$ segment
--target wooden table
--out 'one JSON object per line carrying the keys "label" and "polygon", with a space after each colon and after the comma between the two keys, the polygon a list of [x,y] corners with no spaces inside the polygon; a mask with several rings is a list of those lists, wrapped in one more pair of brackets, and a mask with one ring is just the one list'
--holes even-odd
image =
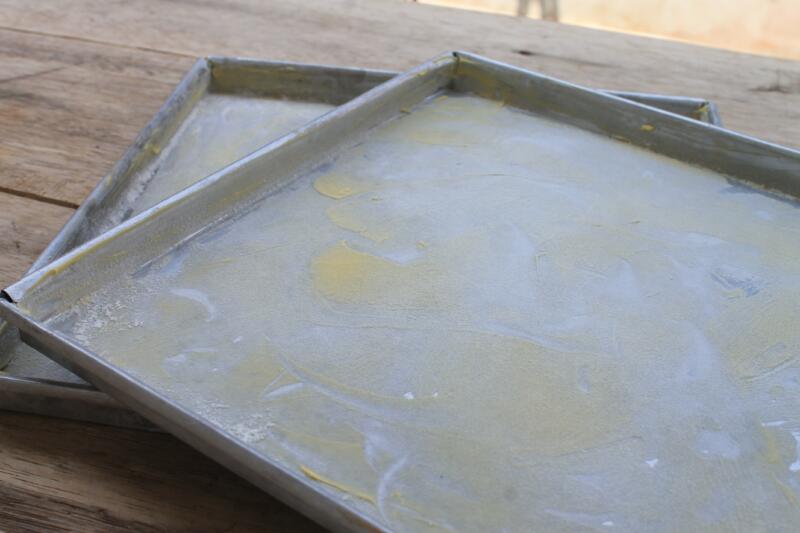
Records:
{"label": "wooden table", "polygon": [[[707,97],[717,103],[727,127],[788,146],[800,146],[800,63],[534,21],[426,6],[404,1],[346,0],[264,2],[260,0],[173,2],[150,0],[111,2],[107,0],[48,1],[0,0],[0,286],[7,285],[19,277],[160,105],[196,56],[216,54],[394,69],[406,68],[447,49],[462,49],[594,87]],[[310,522],[167,435],[134,431],[0,412],[0,531],[74,530],[217,531],[316,529]]]}

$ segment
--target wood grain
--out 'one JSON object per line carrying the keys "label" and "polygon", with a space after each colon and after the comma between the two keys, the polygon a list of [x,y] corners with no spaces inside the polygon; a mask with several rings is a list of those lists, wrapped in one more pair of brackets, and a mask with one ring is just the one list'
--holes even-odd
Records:
{"label": "wood grain", "polygon": [[112,428],[33,416],[0,412],[0,530],[17,531],[306,531],[320,531],[317,526],[168,435]]}
{"label": "wood grain", "polygon": [[17,280],[27,269],[73,212],[73,209],[45,203],[0,192],[0,287],[4,287]]}
{"label": "wood grain", "polygon": [[0,132],[0,190],[17,192],[75,208],[119,157],[158,108],[183,74],[192,65],[192,59],[168,54],[140,52],[132,53],[129,49],[4,30],[0,30]]}
{"label": "wood grain", "polygon": [[[734,53],[542,22],[438,8],[404,1],[346,0],[265,2],[261,0],[206,1],[133,0],[121,3],[104,0],[38,1],[0,0],[0,286],[17,279],[97,181],[113,164],[198,55],[221,54],[369,67],[404,69],[444,50],[463,49],[594,87],[701,96],[717,102],[727,126],[783,144],[800,146],[800,63]],[[132,431],[0,412],[0,530],[11,531],[312,531],[316,526],[167,435]]]}
{"label": "wood grain", "polygon": [[431,6],[400,0],[327,0],[323,2],[243,0],[220,2],[213,0],[165,2],[158,0],[133,0],[114,4],[113,10],[105,0],[74,0],[66,10],[62,1],[6,0],[6,9],[0,9],[0,26],[148,49],[191,55],[223,54],[382,68],[404,69],[445,50],[462,49],[597,88],[635,90],[706,97],[717,102],[728,127],[781,144],[800,147],[800,62],[755,56],[686,44],[562,25],[556,23]]}

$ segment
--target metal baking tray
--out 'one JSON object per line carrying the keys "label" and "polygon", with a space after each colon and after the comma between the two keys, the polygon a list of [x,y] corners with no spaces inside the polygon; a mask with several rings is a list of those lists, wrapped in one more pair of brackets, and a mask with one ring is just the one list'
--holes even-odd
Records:
{"label": "metal baking tray", "polygon": [[[30,272],[35,271],[77,246],[200,178],[204,177],[372,87],[393,77],[396,72],[364,70],[225,57],[199,59],[106,179],[102,180],[74,216],[32,266]],[[0,409],[12,410],[133,427],[153,428],[152,424],[22,342],[16,331],[0,322],[0,368],[9,363],[0,374]],[[710,123],[720,125],[719,116],[713,104],[704,99],[609,91],[616,95]]]}
{"label": "metal baking tray", "polygon": [[798,210],[800,153],[638,104],[466,54],[445,54],[382,85],[225,168],[91,241],[6,289],[0,310],[32,344],[173,434],[325,525],[341,529],[564,530],[619,527],[632,530],[760,529],[797,522],[798,377],[800,262]]}

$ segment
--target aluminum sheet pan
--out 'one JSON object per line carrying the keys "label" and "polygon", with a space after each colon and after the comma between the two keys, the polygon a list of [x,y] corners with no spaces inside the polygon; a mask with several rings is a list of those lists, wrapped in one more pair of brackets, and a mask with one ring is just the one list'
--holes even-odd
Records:
{"label": "aluminum sheet pan", "polygon": [[[200,178],[204,177],[364,91],[392,77],[397,73],[225,57],[199,59],[113,171],[96,189],[32,267],[32,272],[71,249]],[[21,341],[16,331],[9,327],[0,337],[0,368],[8,363],[0,374],[0,408],[133,427],[154,428],[148,422]],[[713,104],[704,99],[609,91],[613,94],[713,124],[719,124],[719,116]]]}
{"label": "aluminum sheet pan", "polygon": [[7,289],[0,310],[40,348],[166,429],[326,525],[343,529],[560,530],[622,528],[631,530],[794,529],[800,524],[797,507],[798,371],[800,278],[798,152],[467,54],[449,54],[401,75],[106,233]]}

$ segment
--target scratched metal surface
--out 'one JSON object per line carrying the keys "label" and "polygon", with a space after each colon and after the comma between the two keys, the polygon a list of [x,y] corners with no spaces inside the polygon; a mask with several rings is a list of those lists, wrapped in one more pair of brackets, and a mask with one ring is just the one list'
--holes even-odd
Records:
{"label": "scratched metal surface", "polygon": [[[281,496],[307,499],[295,504],[332,525],[355,527],[354,517],[385,529],[516,530],[543,529],[756,530],[798,527],[798,482],[800,305],[800,221],[795,200],[752,187],[755,183],[784,184],[798,154],[583,91],[562,98],[563,106],[603,102],[626,117],[600,126],[614,136],[578,129],[548,102],[522,110],[516,81],[534,82],[529,76],[468,56],[444,57],[229,168],[14,286],[1,309],[52,356],[60,358],[180,436]],[[632,144],[637,141],[668,152],[671,128],[685,128],[684,143],[705,132],[718,147],[743,143],[766,164],[750,185]],[[502,87],[502,100],[481,97],[452,88]],[[148,241],[148,233],[170,220],[179,226],[160,243]],[[102,265],[113,267],[114,279],[88,279]],[[220,222],[198,227],[213,212],[233,215]],[[231,197],[249,192],[258,197],[239,205]],[[709,164],[727,165],[724,154],[714,154]],[[328,513],[348,512],[346,520],[332,519]]]}

